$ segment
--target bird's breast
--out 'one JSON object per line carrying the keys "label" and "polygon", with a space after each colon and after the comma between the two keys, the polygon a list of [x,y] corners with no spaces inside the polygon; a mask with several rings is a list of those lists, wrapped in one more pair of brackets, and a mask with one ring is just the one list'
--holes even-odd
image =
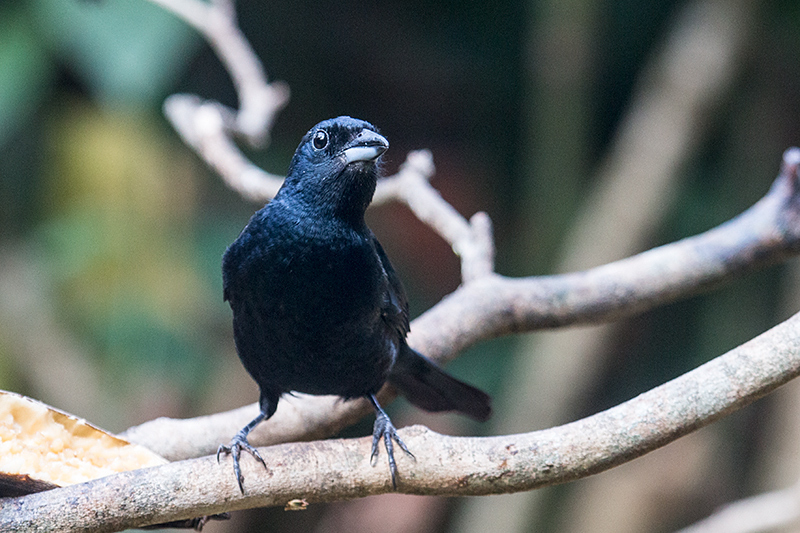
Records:
{"label": "bird's breast", "polygon": [[382,272],[380,262],[371,246],[364,239],[335,233],[331,234],[300,234],[287,244],[273,247],[267,255],[266,263],[258,271],[270,280],[270,284],[263,284],[267,299],[273,299],[284,309],[293,310],[298,320],[307,320],[313,323],[321,322],[325,324],[365,318],[371,313],[378,314],[381,303],[381,286]]}
{"label": "bird's breast", "polygon": [[381,386],[394,360],[401,339],[382,317],[387,287],[386,275],[368,229],[362,231],[331,223],[323,223],[319,218],[281,215],[268,212],[258,215],[226,253],[223,262],[227,295],[234,315],[234,334],[239,354],[245,366],[263,388],[352,397],[374,392]]}

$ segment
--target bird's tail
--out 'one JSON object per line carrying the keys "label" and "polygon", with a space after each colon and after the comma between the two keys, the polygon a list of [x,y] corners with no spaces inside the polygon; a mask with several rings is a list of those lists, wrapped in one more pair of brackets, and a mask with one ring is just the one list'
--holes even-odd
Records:
{"label": "bird's tail", "polygon": [[428,411],[458,411],[478,421],[486,421],[492,413],[490,396],[478,389],[456,379],[445,372],[426,357],[412,349],[403,343],[400,353],[388,378],[389,382],[398,388],[403,395],[414,405]]}

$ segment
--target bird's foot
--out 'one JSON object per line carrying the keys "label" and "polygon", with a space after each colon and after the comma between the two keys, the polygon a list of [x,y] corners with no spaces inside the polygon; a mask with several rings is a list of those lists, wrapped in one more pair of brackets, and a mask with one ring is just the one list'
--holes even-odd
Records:
{"label": "bird's foot", "polygon": [[382,437],[387,453],[393,489],[396,488],[396,482],[397,468],[393,453],[393,441],[397,443],[402,450],[411,458],[415,458],[406,445],[399,436],[395,427],[394,427],[386,413],[381,410],[376,413],[376,418],[373,429],[373,438],[370,462],[374,467],[378,456],[379,443]]}
{"label": "bird's foot", "polygon": [[234,436],[229,445],[220,445],[216,455],[218,464],[219,462],[221,453],[230,454],[233,459],[233,466],[235,475],[241,492],[244,493],[243,482],[243,475],[240,468],[239,459],[242,450],[246,451],[262,464],[266,470],[267,467],[265,462],[255,447],[251,446],[248,441],[246,436],[240,432]]}

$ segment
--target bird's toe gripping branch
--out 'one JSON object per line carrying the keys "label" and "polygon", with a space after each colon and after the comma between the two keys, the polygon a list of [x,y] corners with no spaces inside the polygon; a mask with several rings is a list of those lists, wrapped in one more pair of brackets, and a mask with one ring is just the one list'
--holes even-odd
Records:
{"label": "bird's toe gripping branch", "polygon": [[216,455],[218,464],[222,453],[232,456],[234,472],[241,492],[244,493],[243,482],[243,475],[241,471],[239,459],[242,450],[246,451],[262,464],[266,470],[267,467],[265,461],[255,447],[249,444],[246,435],[241,432],[234,436],[229,445],[220,445]]}
{"label": "bird's toe gripping branch", "polygon": [[398,435],[396,429],[391,422],[388,416],[378,403],[373,394],[369,398],[376,412],[376,418],[373,429],[373,437],[370,461],[374,467],[379,453],[379,444],[381,439],[383,439],[387,453],[393,489],[396,487],[397,468],[393,452],[393,441],[397,443],[402,450],[411,458],[415,458],[406,445]]}

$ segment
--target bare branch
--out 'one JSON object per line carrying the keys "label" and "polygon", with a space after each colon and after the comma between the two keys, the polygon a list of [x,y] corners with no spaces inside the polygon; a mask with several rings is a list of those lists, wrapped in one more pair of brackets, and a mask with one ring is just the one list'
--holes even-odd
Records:
{"label": "bare branch", "polygon": [[[800,186],[797,173],[800,165],[800,150],[793,148],[785,152],[782,172],[767,195],[741,215],[705,233],[654,249],[632,257],[578,273],[514,279],[495,275],[483,277],[462,286],[414,321],[409,341],[412,346],[440,362],[449,361],[464,349],[486,339],[510,333],[581,323],[597,323],[632,315],[704,290],[737,274],[752,271],[795,254],[800,250]],[[252,411],[237,411],[188,420],[159,419],[128,430],[123,436],[171,459],[178,459],[209,454],[236,430],[230,430],[256,413],[252,405]],[[332,397],[302,397],[283,400],[268,424],[263,424],[251,434],[251,442],[259,445],[329,436],[366,413],[368,409],[359,402],[342,402]]]}
{"label": "bare branch", "polygon": [[274,196],[284,177],[267,173],[248,160],[234,142],[233,135],[243,136],[252,146],[266,147],[269,139],[269,132],[277,114],[288,102],[290,88],[283,82],[268,83],[262,64],[237,26],[233,3],[229,0],[218,0],[209,4],[198,0],[150,0],[175,14],[194,27],[209,43],[220,58],[232,78],[239,99],[240,109],[235,111],[216,102],[205,101],[195,95],[174,94],[165,101],[164,112],[184,141],[218,173],[230,187],[247,199],[262,202]]}
{"label": "bare branch", "polygon": [[[240,110],[236,112],[216,102],[205,101],[194,95],[179,94],[170,96],[164,103],[164,113],[187,144],[197,152],[223,179],[227,185],[247,199],[258,202],[270,201],[280,187],[284,177],[265,172],[248,160],[233,140],[233,134],[243,135],[252,145],[265,146],[274,118],[287,102],[289,94],[288,86],[281,83],[268,84],[261,63],[236,24],[235,11],[231,0],[219,0],[210,4],[196,0],[150,0],[178,15],[200,32],[213,48],[231,74],[240,102]],[[434,171],[432,156],[427,149],[409,153],[398,174],[382,180],[376,191],[374,203],[379,204],[394,199],[404,201],[420,220],[430,225],[450,244],[462,260],[462,278],[467,282],[493,273],[494,249],[490,219],[481,212],[469,223],[440,197],[428,182]]]}
{"label": "bare branch", "polygon": [[289,93],[288,85],[281,83],[268,84],[262,64],[237,25],[233,3],[229,0],[206,3],[199,0],[150,0],[180,17],[195,28],[209,43],[221,60],[231,76],[240,100],[240,109],[234,116],[233,123],[229,124],[230,130],[245,137],[252,146],[265,146],[268,140],[268,135],[275,117],[288,101]]}
{"label": "bare branch", "polygon": [[231,113],[219,103],[204,101],[197,96],[182,94],[177,94],[166,98],[164,105],[164,112],[186,144],[195,150],[223,179],[227,185],[248,200],[262,202],[272,198],[277,192],[285,177],[265,172],[247,159],[232,139],[225,124],[225,116]]}
{"label": "bare branch", "polygon": [[[436,495],[484,495],[529,490],[590,476],[640,456],[747,405],[800,374],[800,313],[771,330],[682,376],[604,412],[555,428],[523,434],[476,438],[442,436],[419,426],[402,430],[403,438],[416,455],[416,461],[400,456],[399,492]],[[370,466],[370,438],[362,438],[279,445],[259,450],[268,465],[267,471],[254,461],[243,461],[247,494],[240,494],[227,460],[218,465],[213,457],[193,459],[101,478],[92,482],[6,500],[0,511],[0,531],[86,530],[111,531],[249,507],[280,505],[298,497],[313,502],[349,499],[391,491],[391,482],[384,464]],[[70,513],[62,512],[69,505]]]}
{"label": "bare branch", "polygon": [[577,324],[599,323],[629,316],[707,289],[733,276],[777,262],[797,253],[800,248],[800,197],[797,172],[800,150],[793,148],[786,151],[782,171],[767,194],[759,202],[737,217],[705,233],[653,249],[635,256],[580,272],[557,275],[516,279],[494,276],[461,287],[414,321],[410,342],[438,360],[448,360],[457,352],[479,341],[505,334]]}
{"label": "bare branch", "polygon": [[462,280],[466,283],[494,273],[494,244],[490,219],[484,212],[478,212],[469,222],[438,194],[429,182],[435,171],[432,155],[429,150],[417,150],[409,153],[399,172],[395,175],[382,179],[376,189],[373,204],[380,204],[392,200],[399,200],[406,204],[419,220],[427,224],[447,242],[461,259]]}

